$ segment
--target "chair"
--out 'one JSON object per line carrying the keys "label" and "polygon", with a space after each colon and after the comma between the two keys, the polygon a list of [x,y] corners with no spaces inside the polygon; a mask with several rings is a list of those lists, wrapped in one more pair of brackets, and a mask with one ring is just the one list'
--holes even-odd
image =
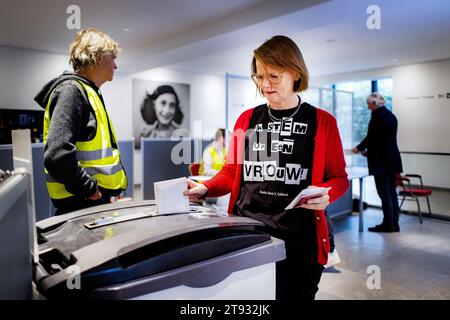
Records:
{"label": "chair", "polygon": [[[420,208],[419,197],[426,197],[427,202],[429,211],[429,215],[431,218],[431,210],[430,206],[429,197],[432,193],[432,189],[424,188],[421,175],[415,174],[406,174],[402,175],[398,174],[396,178],[396,185],[402,188],[399,191],[399,196],[403,197],[399,206],[400,210],[405,200],[405,199],[410,200],[415,200],[417,204],[420,222],[421,224],[423,223],[422,218],[422,213]],[[411,184],[411,178],[419,179],[420,183],[420,188],[413,188]]]}
{"label": "chair", "polygon": [[189,172],[191,176],[195,176],[199,175],[200,163],[191,163],[188,168],[189,170]]}

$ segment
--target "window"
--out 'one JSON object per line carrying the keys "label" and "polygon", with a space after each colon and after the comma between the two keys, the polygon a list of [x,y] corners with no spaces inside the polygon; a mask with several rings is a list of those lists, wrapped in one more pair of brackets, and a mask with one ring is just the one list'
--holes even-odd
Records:
{"label": "window", "polygon": [[323,109],[336,116],[335,113],[334,107],[335,103],[334,98],[334,92],[332,89],[328,89],[322,88],[324,89],[320,89],[321,93],[321,97],[320,108]]}
{"label": "window", "polygon": [[367,133],[368,125],[371,116],[371,112],[367,109],[367,105],[366,101],[367,97],[371,92],[372,88],[372,84],[370,80],[363,81],[357,81],[341,83],[336,83],[336,89],[340,90],[349,91],[354,93],[354,100],[352,116],[353,138],[353,145],[357,144],[364,139]]}
{"label": "window", "polygon": [[344,149],[351,149],[352,145],[352,108],[353,96],[352,92],[348,92],[336,90],[331,85],[319,88],[310,88],[301,94],[303,100],[334,115],[337,121],[338,126],[342,142]]}
{"label": "window", "polygon": [[377,88],[379,93],[384,96],[386,102],[385,104],[386,108],[392,111],[392,99],[393,83],[393,79],[391,78],[386,78],[382,79],[375,80],[377,83]]}
{"label": "window", "polygon": [[353,128],[352,124],[353,122],[353,115],[352,111],[353,101],[353,95],[351,92],[335,90],[334,92],[335,104],[335,115],[341,138],[344,150],[350,150],[353,146],[352,134]]}
{"label": "window", "polygon": [[305,101],[314,106],[319,107],[320,101],[319,103],[320,98],[320,96],[319,98],[320,93],[318,88],[309,88],[306,91],[301,93],[301,97],[303,101]]}

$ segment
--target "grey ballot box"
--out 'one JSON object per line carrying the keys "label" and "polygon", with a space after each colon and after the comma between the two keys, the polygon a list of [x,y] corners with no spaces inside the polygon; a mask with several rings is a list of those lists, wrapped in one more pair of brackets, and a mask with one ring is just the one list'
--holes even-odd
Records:
{"label": "grey ballot box", "polygon": [[21,299],[30,299],[32,292],[32,266],[29,227],[30,222],[29,220],[27,190],[27,176],[24,174],[16,174],[7,177],[0,171],[0,271],[0,300]]}
{"label": "grey ballot box", "polygon": [[190,211],[166,215],[159,215],[153,200],[109,204],[86,209],[40,221],[37,225],[39,240],[39,264],[35,270],[33,281],[41,295],[49,299],[73,298],[94,299],[252,299],[264,300],[275,299],[275,263],[285,258],[284,242],[265,233],[260,222],[248,218],[231,216],[210,208],[191,204]]}

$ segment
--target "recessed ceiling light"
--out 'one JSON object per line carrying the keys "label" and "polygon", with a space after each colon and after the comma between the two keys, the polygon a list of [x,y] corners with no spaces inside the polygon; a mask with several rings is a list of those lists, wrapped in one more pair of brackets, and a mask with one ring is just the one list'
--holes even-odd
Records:
{"label": "recessed ceiling light", "polygon": [[126,32],[129,32],[131,30],[128,28],[124,28],[125,33]]}
{"label": "recessed ceiling light", "polygon": [[392,60],[393,62],[397,62],[399,60],[397,58],[393,58]]}

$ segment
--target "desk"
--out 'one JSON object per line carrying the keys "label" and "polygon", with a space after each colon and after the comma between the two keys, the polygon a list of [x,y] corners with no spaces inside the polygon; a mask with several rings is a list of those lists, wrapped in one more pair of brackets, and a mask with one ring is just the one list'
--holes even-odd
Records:
{"label": "desk", "polygon": [[363,179],[368,176],[369,176],[368,169],[365,167],[347,167],[346,170],[350,182],[354,179],[359,179],[359,189],[360,193],[359,206],[359,232],[363,232],[363,206],[364,186]]}
{"label": "desk", "polygon": [[[363,181],[365,177],[369,176],[368,169],[365,167],[356,167],[346,167],[346,171],[348,175],[348,179],[351,183],[353,179],[359,179],[359,189],[360,193],[359,206],[359,232],[363,232],[363,205],[364,189],[364,185]],[[207,180],[212,177],[206,176],[189,176],[189,179],[199,182]],[[346,209],[348,204],[349,213],[352,209],[352,199],[351,194],[349,197],[350,201],[347,205],[348,200],[344,199],[342,200],[346,203],[345,205]]]}

